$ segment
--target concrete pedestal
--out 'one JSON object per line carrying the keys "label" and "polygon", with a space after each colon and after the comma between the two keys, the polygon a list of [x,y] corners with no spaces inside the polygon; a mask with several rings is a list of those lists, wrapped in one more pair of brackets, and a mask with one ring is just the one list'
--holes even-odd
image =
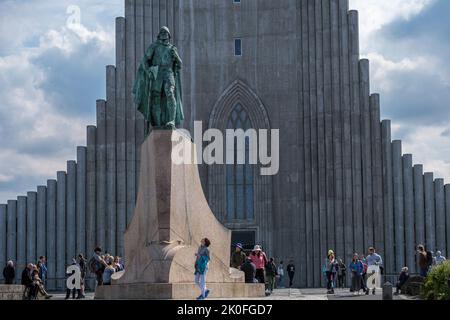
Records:
{"label": "concrete pedestal", "polygon": [[[112,300],[130,299],[135,300],[158,299],[193,299],[200,295],[200,291],[197,285],[193,283],[144,283],[140,284],[119,284],[108,286],[101,286],[97,288],[95,295],[95,299],[101,300],[105,299]],[[207,288],[211,292],[208,298],[222,298],[226,297],[241,298],[264,297],[265,293],[264,284],[228,283],[207,283]]]}
{"label": "concrete pedestal", "polygon": [[24,290],[24,286],[20,285],[0,285],[0,301],[3,300],[22,300]]}
{"label": "concrete pedestal", "polygon": [[211,240],[209,269],[207,276],[207,286],[211,291],[211,298],[254,297],[264,297],[264,284],[244,284],[244,272],[229,268],[231,240],[231,232],[218,221],[210,209],[203,192],[196,163],[192,159],[189,163],[177,164],[176,158],[181,154],[196,156],[195,147],[189,138],[177,131],[153,131],[141,147],[141,160],[139,192],[134,215],[125,235],[125,272],[114,275],[111,286],[98,287],[95,299],[193,299],[199,295],[199,290],[194,283],[194,273],[195,255],[202,239],[206,237]]}

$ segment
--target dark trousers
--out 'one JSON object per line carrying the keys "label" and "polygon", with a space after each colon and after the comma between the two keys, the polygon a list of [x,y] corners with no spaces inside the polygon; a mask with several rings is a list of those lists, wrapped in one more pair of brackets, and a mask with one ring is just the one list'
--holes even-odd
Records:
{"label": "dark trousers", "polygon": [[428,271],[428,267],[426,268],[420,268],[420,276],[425,277],[427,277]]}
{"label": "dark trousers", "polygon": [[75,298],[76,293],[78,294],[77,297],[81,297],[82,296],[81,291],[82,290],[76,289],[75,288],[71,290],[70,289],[66,289],[66,299],[69,299],[70,297],[71,292],[72,294],[72,298],[75,299],[76,297]]}
{"label": "dark trousers", "polygon": [[289,280],[289,287],[292,287],[293,283],[293,280],[295,272],[288,272]]}
{"label": "dark trousers", "polygon": [[328,290],[332,290],[333,288],[333,284],[334,276],[333,272],[328,271],[326,272],[327,284],[327,288]]}
{"label": "dark trousers", "polygon": [[339,275],[338,278],[338,287],[343,289],[345,287],[346,277],[345,275]]}
{"label": "dark trousers", "polygon": [[367,291],[366,279],[367,279],[366,275],[368,274],[364,273],[363,273],[361,277],[361,289],[362,287],[363,291]]}
{"label": "dark trousers", "polygon": [[265,284],[265,276],[264,269],[256,269],[256,271],[255,278],[259,281],[257,282],[261,283]]}
{"label": "dark trousers", "polygon": [[98,286],[104,285],[103,284],[103,272],[100,270],[95,273],[96,274],[96,278]]}

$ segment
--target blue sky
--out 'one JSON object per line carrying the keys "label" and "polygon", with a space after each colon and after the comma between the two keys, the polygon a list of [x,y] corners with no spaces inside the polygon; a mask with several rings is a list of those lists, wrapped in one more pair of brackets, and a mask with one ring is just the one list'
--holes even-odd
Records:
{"label": "blue sky", "polygon": [[[105,98],[105,65],[114,64],[114,18],[123,15],[123,0],[43,0],[39,1],[23,0],[0,0],[0,203],[26,193],[55,175],[57,170],[65,170],[66,161],[76,157],[76,146],[85,144],[86,125],[95,123],[95,99]],[[415,163],[423,163],[426,171],[432,171],[450,183],[450,65],[447,61],[450,57],[450,0],[350,0],[351,8],[360,11],[361,55],[371,60],[371,91],[381,93],[382,117],[393,120],[393,138],[404,140],[404,153],[413,153]],[[80,7],[80,26],[71,24],[75,13],[73,5]]]}

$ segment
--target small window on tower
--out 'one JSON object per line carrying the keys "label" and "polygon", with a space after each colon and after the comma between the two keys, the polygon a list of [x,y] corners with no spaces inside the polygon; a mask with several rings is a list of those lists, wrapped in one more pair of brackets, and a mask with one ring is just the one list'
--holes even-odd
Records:
{"label": "small window on tower", "polygon": [[234,3],[241,3],[241,1],[239,0],[234,0]]}
{"label": "small window on tower", "polygon": [[242,56],[242,43],[241,39],[235,39],[235,56]]}

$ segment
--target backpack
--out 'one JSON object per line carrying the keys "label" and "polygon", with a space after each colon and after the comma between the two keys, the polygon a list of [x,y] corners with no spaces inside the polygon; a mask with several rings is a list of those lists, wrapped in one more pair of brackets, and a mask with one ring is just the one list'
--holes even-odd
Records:
{"label": "backpack", "polygon": [[432,251],[427,251],[426,253],[426,257],[428,266],[431,266],[433,263],[433,256],[431,252]]}

